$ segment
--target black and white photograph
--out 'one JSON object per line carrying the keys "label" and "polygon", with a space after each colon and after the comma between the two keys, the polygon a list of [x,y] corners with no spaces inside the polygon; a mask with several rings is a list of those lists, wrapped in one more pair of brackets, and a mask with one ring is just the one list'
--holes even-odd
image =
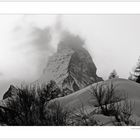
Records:
{"label": "black and white photograph", "polygon": [[72,15],[62,14],[1,14],[0,17],[0,125],[3,126],[102,126],[140,126],[140,15],[128,14],[76,14]]}

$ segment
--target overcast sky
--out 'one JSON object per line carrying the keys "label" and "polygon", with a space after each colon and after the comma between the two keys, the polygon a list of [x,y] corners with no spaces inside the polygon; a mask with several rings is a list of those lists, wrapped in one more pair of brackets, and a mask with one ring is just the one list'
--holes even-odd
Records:
{"label": "overcast sky", "polygon": [[13,83],[17,83],[20,81],[31,82],[37,79],[40,75],[43,69],[46,65],[48,57],[53,54],[56,50],[59,39],[59,33],[63,30],[67,30],[74,34],[77,34],[85,40],[85,46],[92,56],[93,60],[97,67],[97,74],[105,79],[106,79],[111,71],[115,69],[120,77],[124,78],[128,78],[130,72],[135,65],[140,54],[140,15],[60,15],[0,15],[0,91],[2,96],[4,91],[8,88],[9,84]]}

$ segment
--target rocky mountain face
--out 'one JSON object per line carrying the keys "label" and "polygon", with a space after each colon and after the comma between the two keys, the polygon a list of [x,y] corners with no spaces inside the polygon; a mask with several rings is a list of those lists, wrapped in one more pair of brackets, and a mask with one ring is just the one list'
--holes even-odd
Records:
{"label": "rocky mountain face", "polygon": [[49,58],[47,65],[43,72],[42,76],[40,78],[37,82],[40,83],[45,83],[49,81],[50,80],[54,80],[58,85],[58,86],[62,88],[64,92],[69,93],[76,91],[85,87],[93,83],[100,81],[102,81],[102,78],[98,77],[96,73],[97,69],[88,51],[83,47],[84,43],[78,36],[74,36],[69,34],[70,35],[66,35],[58,45],[57,52]]}
{"label": "rocky mountain face", "polygon": [[7,106],[7,103],[10,101],[8,100],[14,97],[16,97],[19,92],[19,89],[12,85],[10,85],[9,89],[4,93],[3,98],[4,99],[0,100],[0,106]]}
{"label": "rocky mountain face", "polygon": [[13,96],[18,94],[19,90],[15,87],[12,85],[10,85],[9,89],[7,91],[3,96],[3,100],[5,100],[5,99]]}

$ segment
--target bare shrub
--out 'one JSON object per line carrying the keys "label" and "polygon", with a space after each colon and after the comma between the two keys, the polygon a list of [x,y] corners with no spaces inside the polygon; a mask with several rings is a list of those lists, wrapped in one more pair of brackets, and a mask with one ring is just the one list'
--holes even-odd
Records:
{"label": "bare shrub", "polygon": [[113,104],[120,101],[123,99],[119,96],[121,95],[117,95],[116,97],[115,91],[114,93],[115,88],[113,84],[111,83],[110,85],[98,84],[96,86],[92,86],[92,93],[95,98],[96,98],[97,104],[94,106],[100,107],[102,112],[102,114],[109,116],[114,112],[111,111],[114,111],[115,104]]}
{"label": "bare shrub", "polygon": [[[44,107],[44,103],[40,101],[40,99],[38,95],[36,95],[36,90],[35,88],[31,88],[25,87],[21,89],[20,89],[16,96],[14,96],[8,99],[9,100],[6,105],[7,108],[13,111],[6,111],[6,113],[4,114],[8,121],[8,125],[23,125],[27,126],[34,125],[43,125],[44,123],[43,115]],[[13,113],[13,112],[17,112],[18,113]]]}
{"label": "bare shrub", "polygon": [[[38,87],[32,86],[33,87],[25,86],[21,86],[21,87],[16,94],[16,96],[13,96],[9,98],[7,98],[7,102],[5,107],[0,106],[0,115],[1,113],[0,120],[1,124],[12,125],[28,126],[39,125],[60,125],[67,124],[61,119],[63,115],[64,117],[65,115],[65,113],[61,111],[61,109],[60,108],[56,106],[55,110],[56,108],[55,119],[51,112],[46,112],[52,114],[47,114],[47,118],[46,115],[45,108],[44,104],[45,104],[50,101],[50,100],[55,98],[58,97],[61,92],[61,91],[53,81],[51,81],[48,85],[40,87],[39,85]],[[48,117],[49,115],[50,117],[50,118]]]}
{"label": "bare shrub", "polygon": [[79,112],[81,113],[77,112],[79,113],[74,113],[71,120],[72,120],[71,123],[71,125],[78,126],[97,126],[98,124],[96,120],[95,121],[94,116],[90,116],[90,114],[86,114],[85,112]]}
{"label": "bare shrub", "polygon": [[131,117],[134,105],[135,104],[131,102],[133,101],[129,101],[128,99],[125,99],[125,100],[119,103],[117,103],[116,108],[115,107],[116,113],[114,114],[116,121],[115,123],[114,121],[114,125],[120,125],[118,126],[125,125],[132,125],[130,126],[135,125],[136,125],[136,122],[133,121],[129,118]]}
{"label": "bare shrub", "polygon": [[110,85],[100,84],[101,85],[97,84],[96,86],[92,87],[92,93],[95,98],[96,98],[97,104],[94,106],[97,106],[99,108],[99,112],[104,115],[109,116],[114,116],[116,120],[117,123],[113,123],[116,125],[130,125],[130,117],[132,114],[133,107],[132,103],[128,101],[128,98],[124,92],[123,90],[121,93],[116,94],[115,90],[115,86],[111,83]]}
{"label": "bare shrub", "polygon": [[69,121],[70,112],[68,112],[68,111],[63,109],[60,104],[61,103],[54,103],[54,105],[53,109],[49,110],[51,109],[47,109],[45,112],[46,115],[45,116],[47,120],[48,124],[48,125],[53,126],[64,126],[69,125],[70,122]]}

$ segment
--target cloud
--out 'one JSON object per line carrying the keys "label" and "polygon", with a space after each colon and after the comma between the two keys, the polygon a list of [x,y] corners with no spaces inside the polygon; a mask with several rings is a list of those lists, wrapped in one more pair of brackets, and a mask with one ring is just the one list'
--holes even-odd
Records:
{"label": "cloud", "polygon": [[[37,16],[36,20],[34,16],[22,16],[17,20],[16,20],[11,28],[11,32],[6,34],[10,35],[12,38],[11,40],[7,41],[7,48],[3,47],[4,51],[5,52],[0,55],[0,61],[2,65],[2,71],[1,71],[4,75],[5,80],[10,80],[14,79],[23,80],[28,82],[32,82],[40,77],[44,68],[46,67],[49,56],[50,56],[57,51],[58,43],[59,45],[63,42],[67,44],[72,43],[78,44],[75,46],[82,46],[84,42],[81,38],[73,33],[72,33],[65,28],[64,29],[62,18],[61,16],[57,16],[55,20],[49,24],[47,24],[48,19],[47,17],[47,22],[44,16],[40,23],[38,18]],[[45,26],[44,22],[46,22],[46,26]]]}
{"label": "cloud", "polygon": [[52,38],[51,33],[51,28],[49,27],[44,28],[46,29],[41,29],[36,27],[34,28],[33,29],[31,35],[35,37],[34,38],[31,42],[33,46],[34,46],[37,51],[42,52],[47,51],[51,51],[51,47],[52,49],[51,44],[52,43],[50,43]]}
{"label": "cloud", "polygon": [[[22,17],[26,19],[22,20],[24,19],[21,20],[24,21],[24,24],[19,22],[15,28],[13,30],[13,35],[14,40],[16,43],[15,51],[18,51],[18,55],[19,54],[23,56],[21,57],[25,59],[24,60],[22,59],[22,62],[17,63],[18,67],[22,67],[24,69],[28,69],[29,75],[27,72],[23,77],[33,79],[34,81],[35,77],[37,79],[42,72],[43,68],[45,67],[49,56],[53,54],[56,50],[57,38],[56,30],[53,24],[51,25],[47,25],[42,28],[39,26],[32,24],[32,22],[26,21],[27,17]],[[25,76],[28,75],[30,76]],[[22,77],[22,75],[20,76]]]}
{"label": "cloud", "polygon": [[64,30],[61,34],[61,38],[58,44],[58,46],[64,45],[62,46],[68,46],[72,48],[76,48],[83,47],[85,43],[86,42],[82,39],[83,38],[78,35],[76,35],[68,31]]}

